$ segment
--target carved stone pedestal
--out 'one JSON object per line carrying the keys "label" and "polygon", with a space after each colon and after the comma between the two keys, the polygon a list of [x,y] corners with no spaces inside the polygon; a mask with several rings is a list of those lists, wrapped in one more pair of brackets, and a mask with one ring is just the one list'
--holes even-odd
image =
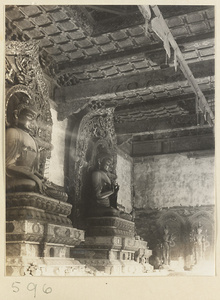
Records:
{"label": "carved stone pedestal", "polygon": [[7,195],[7,211],[6,234],[6,274],[18,276],[23,275],[46,275],[50,276],[57,275],[73,275],[85,273],[85,266],[81,264],[76,260],[70,257],[70,249],[84,241],[84,231],[73,228],[71,222],[67,217],[71,211],[71,205],[67,203],[34,193],[12,193]]}
{"label": "carved stone pedestal", "polygon": [[76,258],[82,263],[94,268],[99,271],[109,275],[124,275],[141,274],[152,269],[148,262],[148,258],[153,253],[147,247],[147,242],[141,240],[135,237],[135,227],[134,222],[117,217],[97,217],[95,218],[88,218],[87,223],[87,228],[85,242],[83,242],[78,246],[71,250],[71,255]]}

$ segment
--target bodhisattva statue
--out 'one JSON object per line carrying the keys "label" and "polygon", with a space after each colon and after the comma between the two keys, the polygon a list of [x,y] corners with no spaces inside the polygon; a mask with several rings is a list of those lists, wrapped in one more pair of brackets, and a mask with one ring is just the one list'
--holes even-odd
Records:
{"label": "bodhisattva statue", "polygon": [[206,241],[206,237],[203,233],[203,230],[201,225],[199,224],[197,228],[196,227],[196,232],[193,232],[194,251],[195,264],[197,264],[201,262],[205,259],[205,253],[206,247],[210,244]]}
{"label": "bodhisattva statue", "polygon": [[51,144],[41,141],[37,137],[38,126],[37,123],[37,118],[39,115],[35,107],[30,107],[24,104],[20,104],[13,112],[12,122],[11,127],[6,130],[6,188],[7,192],[34,192],[64,201],[67,201],[67,195],[63,190],[63,188],[50,182],[38,172],[40,148],[51,147]]}
{"label": "bodhisattva statue", "polygon": [[169,233],[169,229],[166,226],[164,229],[164,233],[162,239],[162,260],[164,265],[169,265],[170,263],[170,247],[173,246],[174,246],[174,237],[173,235]]}
{"label": "bodhisattva statue", "polygon": [[92,201],[92,206],[91,204],[89,215],[104,216],[117,216],[129,220],[133,219],[131,215],[118,210],[117,205],[117,196],[119,189],[119,185],[112,178],[116,179],[116,175],[110,173],[109,170],[112,163],[112,157],[108,154],[104,154],[99,157],[98,162],[98,166],[96,170],[92,174],[92,186],[93,190]]}

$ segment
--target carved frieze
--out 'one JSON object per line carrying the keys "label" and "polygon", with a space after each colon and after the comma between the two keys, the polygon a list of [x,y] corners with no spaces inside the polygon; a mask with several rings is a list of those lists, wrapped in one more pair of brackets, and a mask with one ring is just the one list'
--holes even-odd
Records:
{"label": "carved frieze", "polygon": [[34,193],[8,193],[6,199],[7,197],[7,206],[10,207],[24,207],[26,206],[44,210],[46,212],[47,212],[64,215],[66,216],[70,215],[72,206],[71,204],[47,197],[40,194]]}
{"label": "carved frieze", "polygon": [[18,220],[30,219],[32,220],[48,222],[55,224],[59,224],[70,226],[72,226],[72,223],[70,219],[69,219],[65,216],[48,213],[43,210],[35,208],[25,207],[14,207],[10,208],[7,208],[6,217],[7,221]]}
{"label": "carved frieze", "polygon": [[8,221],[6,225],[6,230],[7,232],[6,237],[7,241],[20,241],[39,242],[61,244],[69,245],[73,246],[78,244],[84,240],[84,231],[78,229],[63,225],[47,224],[44,221],[22,220],[13,221]]}
{"label": "carved frieze", "polygon": [[78,83],[79,83],[79,79],[77,77],[70,73],[65,73],[61,75],[60,75],[57,80],[57,84],[60,86],[69,86],[74,85]]}

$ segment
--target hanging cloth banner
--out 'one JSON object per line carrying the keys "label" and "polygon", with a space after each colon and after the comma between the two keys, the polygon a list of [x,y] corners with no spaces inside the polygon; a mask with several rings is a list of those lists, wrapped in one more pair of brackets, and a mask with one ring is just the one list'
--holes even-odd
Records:
{"label": "hanging cloth banner", "polygon": [[158,17],[154,17],[156,18],[152,19],[151,24],[152,29],[163,42],[164,48],[166,52],[168,57],[170,58],[171,57],[170,42],[169,44],[168,34],[169,33],[165,32],[164,27],[159,18]]}

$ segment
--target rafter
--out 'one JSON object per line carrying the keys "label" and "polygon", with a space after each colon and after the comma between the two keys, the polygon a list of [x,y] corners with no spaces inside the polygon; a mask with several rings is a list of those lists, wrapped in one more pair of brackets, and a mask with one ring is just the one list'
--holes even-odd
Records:
{"label": "rafter", "polygon": [[[164,34],[165,38],[164,39],[164,46],[166,43],[166,50],[169,56],[169,47],[168,43],[171,45],[174,51],[174,55],[175,55],[182,71],[184,75],[187,79],[194,91],[196,96],[196,100],[198,101],[198,105],[199,109],[204,113],[205,119],[207,117],[209,124],[213,126],[215,118],[211,109],[210,108],[208,103],[197,82],[196,81],[194,76],[184,58],[180,50],[178,45],[175,40],[160,11],[157,5],[151,5],[151,7],[153,11],[158,19],[158,25],[160,33]],[[145,10],[147,14],[148,12],[148,6],[141,6],[141,12]],[[146,22],[149,22],[149,19],[146,18]],[[163,36],[159,36],[163,41]],[[208,117],[207,115],[208,112]]]}
{"label": "rafter", "polygon": [[[180,81],[184,81],[185,77],[179,70],[176,72],[174,71],[174,67],[169,67],[162,70],[161,69],[149,71],[144,72],[131,75],[124,76],[111,78],[101,79],[96,81],[92,81],[81,83],[71,86],[60,88],[55,89],[54,98],[56,102],[73,102],[76,100],[94,97],[99,97],[110,98],[116,94],[123,92],[129,92],[132,90],[136,90],[146,88],[153,86],[161,85]],[[208,60],[190,64],[190,66],[194,73],[196,78],[201,78],[214,75],[214,60]]]}

